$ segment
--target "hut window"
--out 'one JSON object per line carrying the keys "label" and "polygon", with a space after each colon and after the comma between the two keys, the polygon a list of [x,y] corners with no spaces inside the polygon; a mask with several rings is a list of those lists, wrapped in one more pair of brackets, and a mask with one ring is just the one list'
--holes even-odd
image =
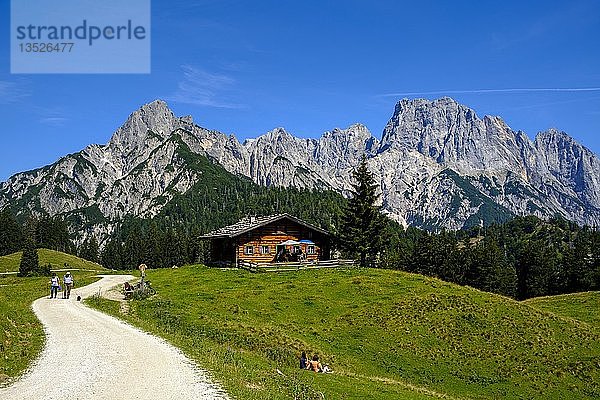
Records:
{"label": "hut window", "polygon": [[261,254],[269,254],[270,252],[270,247],[267,245],[261,245]]}
{"label": "hut window", "polygon": [[297,254],[301,253],[301,249],[299,245],[294,245],[293,247],[293,251],[291,251],[295,254]]}
{"label": "hut window", "polygon": [[315,254],[315,246],[313,245],[308,245],[307,248],[307,254]]}
{"label": "hut window", "polygon": [[251,255],[254,253],[254,249],[253,246],[245,246],[244,254],[247,255]]}

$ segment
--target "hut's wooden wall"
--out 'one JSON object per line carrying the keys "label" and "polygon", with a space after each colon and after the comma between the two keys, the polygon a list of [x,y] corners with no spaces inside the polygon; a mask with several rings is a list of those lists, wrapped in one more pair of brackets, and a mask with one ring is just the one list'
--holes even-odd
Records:
{"label": "hut's wooden wall", "polygon": [[[297,223],[284,219],[265,226],[261,227],[242,235],[237,238],[236,259],[254,262],[274,262],[277,252],[277,245],[287,240],[293,240],[297,241],[307,239],[314,242],[315,250],[315,254],[306,254],[307,245],[301,245],[302,251],[306,256],[306,260],[328,259],[329,246],[327,237],[322,234]],[[269,246],[269,254],[261,254],[261,246]],[[246,246],[252,246],[253,250],[253,255],[245,254]]]}

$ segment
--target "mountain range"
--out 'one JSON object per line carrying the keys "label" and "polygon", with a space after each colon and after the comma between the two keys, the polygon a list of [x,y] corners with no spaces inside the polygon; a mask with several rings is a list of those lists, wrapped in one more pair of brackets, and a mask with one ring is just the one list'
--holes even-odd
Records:
{"label": "mountain range", "polygon": [[64,156],[51,165],[14,175],[0,185],[0,210],[8,206],[18,214],[62,215],[79,221],[79,225],[101,238],[110,234],[125,216],[148,218],[156,215],[175,195],[187,192],[198,182],[201,171],[190,167],[191,157],[201,155],[233,174],[248,178],[260,185],[332,190],[346,195],[350,193],[353,169],[364,154],[380,188],[383,212],[402,224],[433,230],[444,228],[455,229],[504,221],[515,215],[535,215],[545,218],[559,216],[579,223],[595,226],[600,222],[600,161],[596,155],[564,132],[554,129],[539,133],[532,142],[524,132],[511,129],[499,116],[478,117],[474,111],[448,97],[435,100],[416,99],[399,101],[380,138],[374,137],[364,125],[358,124],[326,132],[318,139],[295,137],[281,127],[242,143],[234,136],[201,127],[190,116],[176,117],[164,101],[156,100],[133,112],[105,145],[93,144],[76,153]]}

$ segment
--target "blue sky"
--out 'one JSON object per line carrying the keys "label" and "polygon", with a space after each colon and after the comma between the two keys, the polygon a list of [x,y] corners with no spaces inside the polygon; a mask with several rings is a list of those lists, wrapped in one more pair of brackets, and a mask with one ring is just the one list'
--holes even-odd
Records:
{"label": "blue sky", "polygon": [[[565,131],[595,152],[600,153],[600,1],[352,1],[204,1],[152,1],[152,73],[147,75],[79,74],[10,75],[9,28],[2,29],[0,37],[0,181],[17,172],[43,166],[93,143],[105,143],[132,111],[157,98],[165,99],[177,115],[192,114],[197,124],[242,138],[255,137],[279,126],[301,137],[317,137],[327,130],[361,121],[378,137],[400,98],[435,98],[448,95],[473,108],[480,115],[501,115],[512,128],[523,130],[531,137],[552,126]],[[9,0],[0,0],[0,20],[3,27],[10,26]]]}

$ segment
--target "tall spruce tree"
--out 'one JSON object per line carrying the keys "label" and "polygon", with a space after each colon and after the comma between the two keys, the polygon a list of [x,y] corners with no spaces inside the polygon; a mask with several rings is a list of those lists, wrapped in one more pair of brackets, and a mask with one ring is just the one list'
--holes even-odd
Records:
{"label": "tall spruce tree", "polygon": [[368,168],[366,157],[363,155],[358,166],[352,175],[354,180],[352,184],[353,189],[351,192],[352,196],[349,200],[344,212],[340,240],[342,248],[348,255],[359,260],[361,266],[375,266],[378,256],[383,250],[383,234],[386,224],[385,219],[376,203],[378,196],[374,177]]}
{"label": "tall spruce tree", "polygon": [[34,236],[34,231],[30,228],[28,228],[26,236],[23,251],[19,267],[18,275],[22,277],[27,276],[31,276],[38,275],[40,271],[39,264],[38,256]]}
{"label": "tall spruce tree", "polygon": [[97,262],[99,261],[99,246],[97,241],[94,235],[91,235],[91,237],[87,238],[82,244],[79,249],[78,255],[82,258],[90,261]]}

